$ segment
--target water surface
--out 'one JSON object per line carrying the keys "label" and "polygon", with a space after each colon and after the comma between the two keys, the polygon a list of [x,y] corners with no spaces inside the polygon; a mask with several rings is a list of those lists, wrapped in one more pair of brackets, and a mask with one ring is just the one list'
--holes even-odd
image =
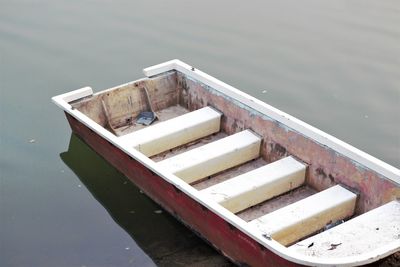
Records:
{"label": "water surface", "polygon": [[139,266],[168,265],[164,248],[193,248],[191,256],[198,262],[214,253],[168,215],[155,213],[159,208],[125,180],[122,176],[72,135],[61,111],[49,101],[51,96],[89,85],[96,91],[142,77],[142,68],[174,58],[178,58],[373,155],[400,168],[400,1],[344,1],[253,1],[234,4],[230,1],[99,1],[0,0],[0,250],[0,266]]}

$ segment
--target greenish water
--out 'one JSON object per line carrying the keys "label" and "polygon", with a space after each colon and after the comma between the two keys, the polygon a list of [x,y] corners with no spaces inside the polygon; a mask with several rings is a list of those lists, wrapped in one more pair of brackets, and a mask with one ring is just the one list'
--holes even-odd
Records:
{"label": "greenish water", "polygon": [[49,101],[52,96],[89,85],[96,91],[142,77],[143,68],[174,58],[178,58],[395,166],[400,166],[400,1],[388,1],[258,1],[234,3],[230,1],[96,1],[0,0],[0,266],[145,266],[177,264],[180,260],[166,257],[173,252],[200,262],[205,258],[215,257],[215,253],[168,215],[155,213],[159,208],[111,167],[71,134],[62,112]]}

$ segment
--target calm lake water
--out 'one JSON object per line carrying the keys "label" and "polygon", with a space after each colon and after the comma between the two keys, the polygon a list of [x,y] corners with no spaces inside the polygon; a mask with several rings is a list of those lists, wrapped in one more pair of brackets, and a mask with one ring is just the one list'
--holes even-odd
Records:
{"label": "calm lake water", "polygon": [[143,68],[174,58],[178,58],[395,166],[400,167],[400,1],[316,1],[258,1],[234,3],[230,1],[98,1],[0,0],[0,266],[121,266],[188,265],[191,261],[200,265],[204,259],[215,257],[216,266],[226,264],[225,260],[158,207],[114,169],[100,158],[71,133],[63,114],[50,100],[52,96],[89,85],[96,91],[142,77]]}

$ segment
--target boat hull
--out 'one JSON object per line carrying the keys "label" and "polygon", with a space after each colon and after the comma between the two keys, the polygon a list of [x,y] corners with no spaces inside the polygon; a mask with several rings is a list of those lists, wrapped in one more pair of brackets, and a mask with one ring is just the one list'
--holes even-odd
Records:
{"label": "boat hull", "polygon": [[218,250],[232,261],[240,266],[303,266],[287,260],[269,250],[204,206],[193,199],[170,183],[148,169],[140,163],[103,138],[69,114],[65,113],[68,121],[73,132],[76,134],[95,151],[122,173],[148,196],[171,214]]}

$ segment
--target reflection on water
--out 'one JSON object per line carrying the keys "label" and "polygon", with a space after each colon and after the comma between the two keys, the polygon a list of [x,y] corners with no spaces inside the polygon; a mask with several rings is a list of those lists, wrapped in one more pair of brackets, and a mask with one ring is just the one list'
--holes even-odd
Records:
{"label": "reflection on water", "polygon": [[113,219],[122,227],[151,258],[159,266],[230,266],[231,264],[196,236],[188,229],[179,223],[171,216],[163,212],[158,205],[153,202],[147,197],[124,176],[111,166],[101,157],[92,150],[75,135],[73,134],[70,139],[68,151],[59,155],[66,164],[79,178],[83,184],[108,212]]}

